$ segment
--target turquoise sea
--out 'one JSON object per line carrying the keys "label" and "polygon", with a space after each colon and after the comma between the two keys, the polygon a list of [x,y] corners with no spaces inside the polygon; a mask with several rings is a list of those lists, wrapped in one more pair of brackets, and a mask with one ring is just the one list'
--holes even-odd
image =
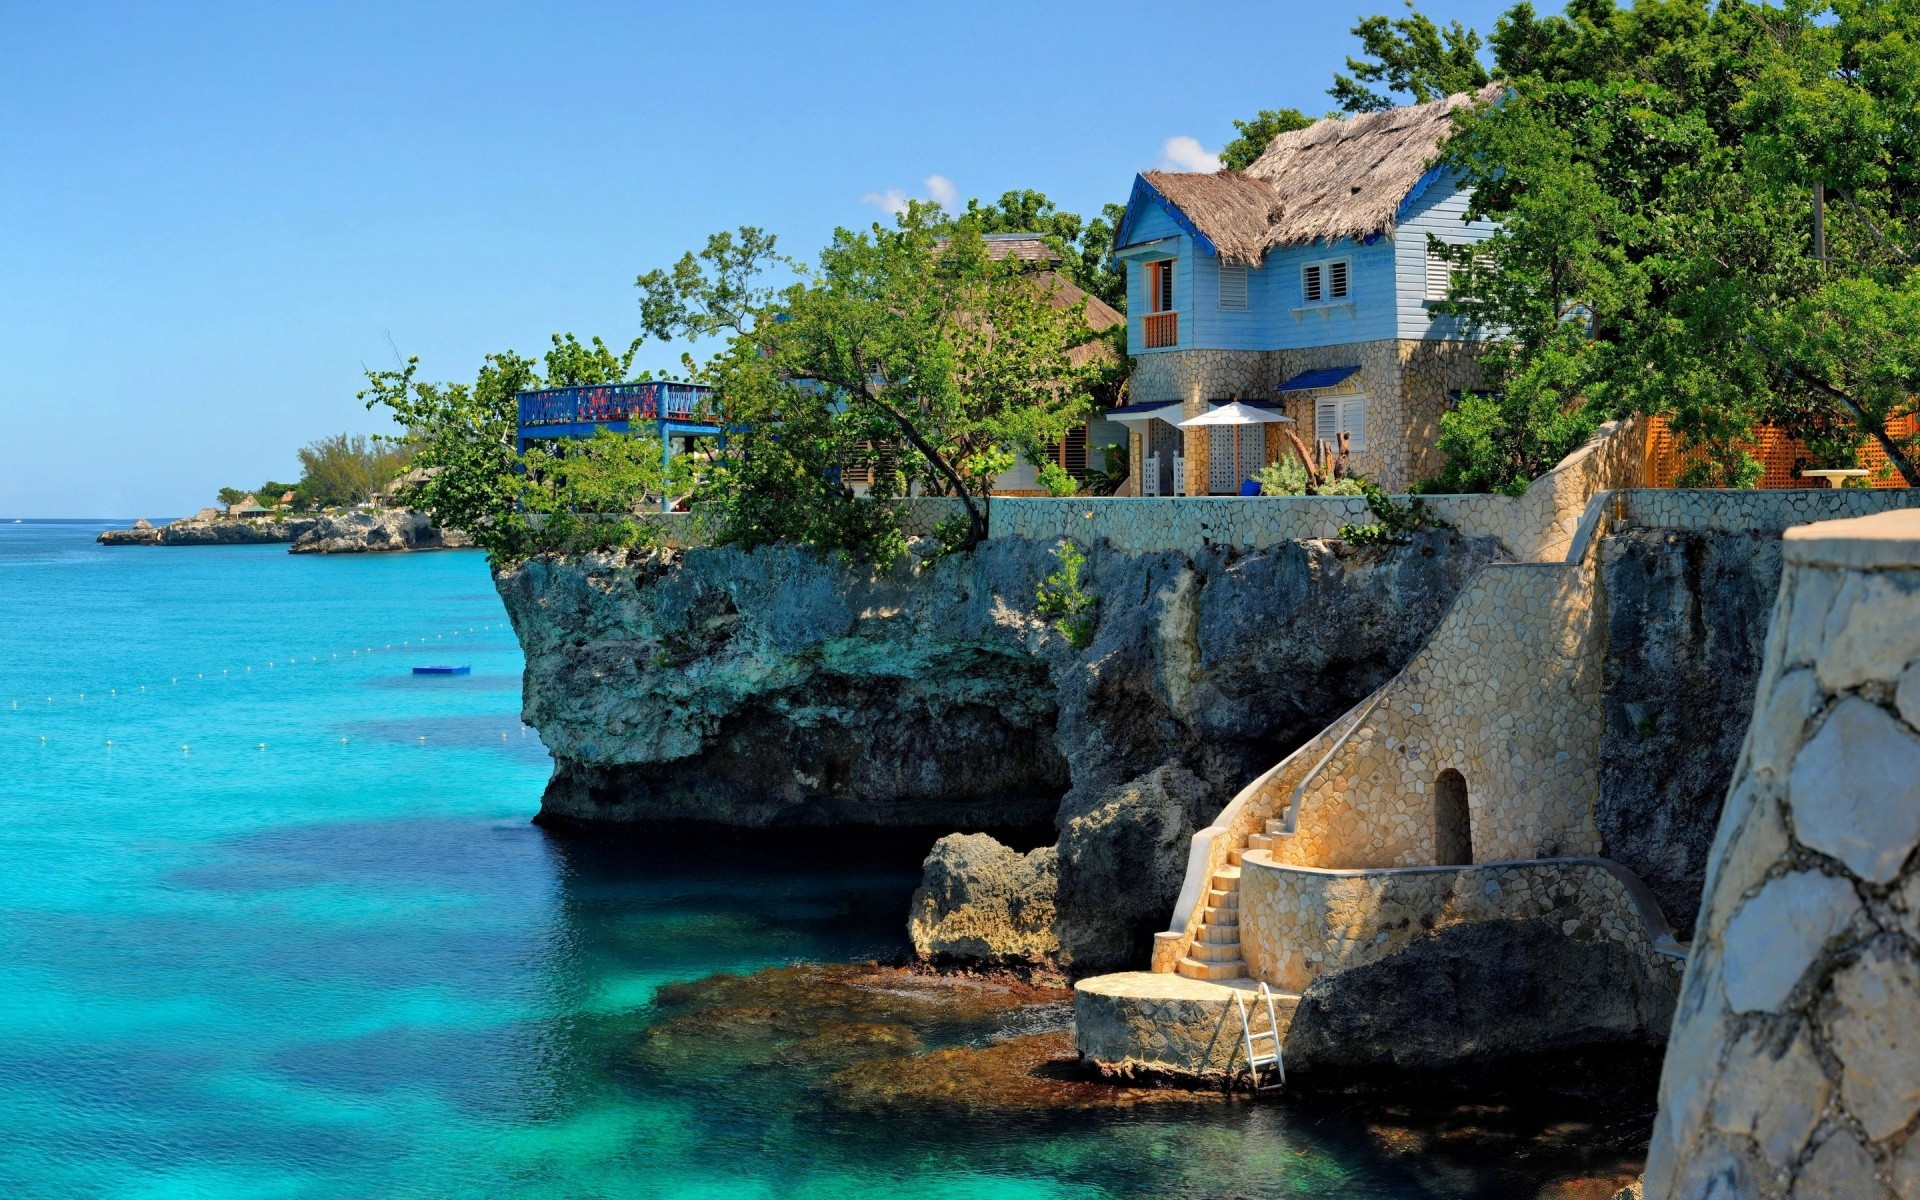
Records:
{"label": "turquoise sea", "polygon": [[[1532,1194],[1509,1170],[1387,1154],[1358,1120],[1265,1104],[990,1118],[921,1112],[842,1115],[780,1069],[661,1072],[634,1059],[662,984],[801,961],[845,961],[900,953],[913,857],[879,853],[835,861],[777,845],[701,848],[660,839],[618,846],[553,835],[530,825],[549,761],[517,718],[521,659],[479,553],[309,557],[274,548],[97,548],[100,521],[0,523],[0,1193],[13,1200],[86,1198],[877,1197],[1411,1196]],[[413,664],[470,664],[467,678],[413,678]]]}

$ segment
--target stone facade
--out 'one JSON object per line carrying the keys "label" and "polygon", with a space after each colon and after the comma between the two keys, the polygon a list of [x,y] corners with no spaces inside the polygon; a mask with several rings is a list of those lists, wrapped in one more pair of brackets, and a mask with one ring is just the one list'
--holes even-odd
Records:
{"label": "stone facade", "polygon": [[1912,852],[1920,840],[1920,514],[1900,513],[1799,527],[1786,533],[1785,568],[1766,648],[1754,717],[1719,826],[1696,940],[1663,1074],[1644,1194],[1659,1198],[1718,1195],[1891,1197],[1920,1195],[1920,865]]}
{"label": "stone facade", "polygon": [[1601,726],[1599,661],[1590,567],[1577,564],[1494,564],[1482,569],[1420,653],[1380,694],[1368,713],[1304,784],[1289,823],[1291,835],[1275,840],[1273,853],[1283,863],[1327,867],[1397,867],[1436,864],[1435,782],[1440,773],[1453,769],[1466,779],[1473,862],[1598,854],[1600,846],[1592,815],[1598,792],[1597,748]]}
{"label": "stone facade", "polygon": [[[1158,351],[1137,356],[1129,387],[1132,403],[1183,403],[1189,417],[1203,412],[1210,401],[1273,398],[1277,385],[1305,370],[1358,364],[1360,372],[1335,388],[1286,396],[1287,414],[1296,420],[1302,441],[1313,445],[1315,398],[1332,393],[1367,395],[1366,449],[1350,458],[1351,469],[1390,490],[1399,490],[1438,473],[1444,461],[1436,447],[1440,417],[1450,404],[1449,393],[1480,385],[1480,342],[1387,339],[1350,344],[1275,351],[1209,350]],[[1187,495],[1206,495],[1207,436],[1203,429],[1186,433]]]}
{"label": "stone facade", "polygon": [[[1128,1068],[1206,1077],[1226,1075],[1246,1065],[1235,988],[1172,976],[1129,971],[1080,981],[1074,988],[1076,1041],[1083,1055],[1101,1064],[1124,1064]],[[1296,1001],[1288,996],[1275,1012],[1284,1027]],[[1252,984],[1241,987],[1252,1011]],[[1263,1028],[1266,1021],[1262,1013],[1254,1027]]]}
{"label": "stone facade", "polygon": [[1650,1028],[1663,1028],[1677,990],[1685,953],[1640,883],[1603,859],[1586,858],[1371,871],[1333,871],[1277,864],[1266,851],[1248,854],[1243,872],[1241,938],[1250,976],[1285,992],[1305,992],[1320,976],[1369,966],[1456,925],[1552,917],[1570,940],[1619,944],[1645,963],[1647,976],[1666,987],[1665,1011],[1651,1015]]}

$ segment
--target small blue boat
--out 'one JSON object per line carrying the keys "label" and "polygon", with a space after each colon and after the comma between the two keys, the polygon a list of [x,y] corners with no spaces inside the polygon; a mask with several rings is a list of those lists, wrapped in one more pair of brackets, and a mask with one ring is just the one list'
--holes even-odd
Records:
{"label": "small blue boat", "polygon": [[462,665],[458,666],[448,665],[433,665],[429,666],[414,666],[411,671],[415,675],[432,675],[465,676],[470,674],[470,666]]}

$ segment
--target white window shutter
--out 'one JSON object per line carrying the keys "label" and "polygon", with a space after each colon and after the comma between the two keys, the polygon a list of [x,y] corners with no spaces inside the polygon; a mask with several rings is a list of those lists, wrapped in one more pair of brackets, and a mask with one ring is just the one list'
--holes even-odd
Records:
{"label": "white window shutter", "polygon": [[1305,266],[1302,271],[1302,295],[1305,303],[1319,303],[1323,300],[1322,267],[1318,263]]}
{"label": "white window shutter", "polygon": [[1367,447],[1366,427],[1367,397],[1363,395],[1341,397],[1339,404],[1340,411],[1338,421],[1340,430],[1349,434],[1349,448],[1352,453],[1364,453]]}
{"label": "white window shutter", "polygon": [[1349,262],[1345,260],[1337,260],[1328,264],[1328,293],[1330,299],[1338,300],[1347,298],[1350,293],[1349,284]]}
{"label": "white window shutter", "polygon": [[1438,257],[1429,246],[1426,255],[1426,284],[1425,289],[1426,299],[1435,301],[1446,300],[1450,291],[1452,265],[1449,261]]}
{"label": "white window shutter", "polygon": [[1323,396],[1317,399],[1314,439],[1316,443],[1325,442],[1337,450],[1340,424],[1340,398]]}
{"label": "white window shutter", "polygon": [[1219,307],[1225,311],[1246,311],[1248,307],[1249,283],[1248,267],[1244,265],[1222,263],[1219,269]]}

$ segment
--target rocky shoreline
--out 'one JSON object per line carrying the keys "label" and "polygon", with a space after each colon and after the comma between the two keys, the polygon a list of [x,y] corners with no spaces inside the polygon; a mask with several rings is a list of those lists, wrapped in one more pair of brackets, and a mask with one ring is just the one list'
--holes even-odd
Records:
{"label": "rocky shoreline", "polygon": [[438,529],[426,515],[406,509],[333,515],[254,518],[187,518],[155,526],[143,519],[127,529],[104,531],[96,540],[102,545],[179,546],[289,544],[291,553],[354,553],[469,548],[473,543],[463,531]]}

